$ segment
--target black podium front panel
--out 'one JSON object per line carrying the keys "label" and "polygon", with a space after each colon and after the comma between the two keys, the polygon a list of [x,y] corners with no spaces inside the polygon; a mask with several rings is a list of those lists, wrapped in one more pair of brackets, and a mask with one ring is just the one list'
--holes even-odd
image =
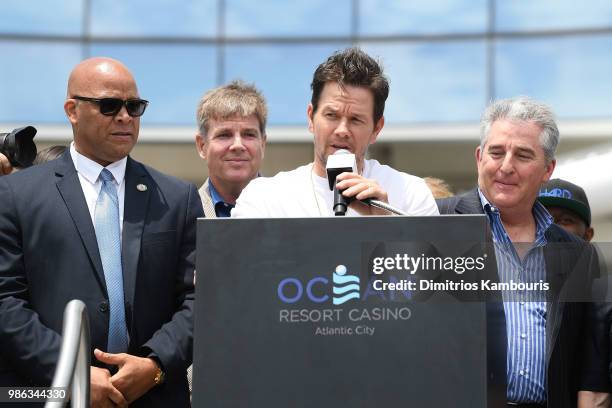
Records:
{"label": "black podium front panel", "polygon": [[[193,401],[195,407],[382,407],[502,407],[505,403],[505,354],[494,354],[505,347],[503,319],[491,318],[490,304],[465,300],[443,291],[425,291],[417,294],[407,290],[373,290],[372,282],[385,274],[372,273],[383,267],[401,267],[397,252],[402,251],[423,260],[433,254],[456,256],[479,253],[488,225],[484,216],[449,216],[445,217],[396,217],[273,219],[219,219],[198,221],[197,275],[196,292]],[[410,280],[410,272],[390,280],[394,283]]]}

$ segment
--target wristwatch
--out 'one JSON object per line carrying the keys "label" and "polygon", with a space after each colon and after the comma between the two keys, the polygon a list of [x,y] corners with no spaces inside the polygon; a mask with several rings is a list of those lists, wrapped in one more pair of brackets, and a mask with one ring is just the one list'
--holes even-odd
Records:
{"label": "wristwatch", "polygon": [[157,371],[154,378],[154,382],[156,386],[158,386],[164,383],[165,379],[165,373],[161,368],[161,364],[159,360],[155,357],[152,356],[148,358],[150,358],[153,360],[157,367]]}
{"label": "wristwatch", "polygon": [[154,378],[155,385],[157,386],[162,385],[165,379],[165,374],[158,365],[158,370]]}

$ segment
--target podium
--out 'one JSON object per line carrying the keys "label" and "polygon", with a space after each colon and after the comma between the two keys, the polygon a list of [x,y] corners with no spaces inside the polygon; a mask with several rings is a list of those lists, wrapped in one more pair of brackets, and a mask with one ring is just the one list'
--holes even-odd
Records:
{"label": "podium", "polygon": [[[428,217],[364,217],[253,219],[199,219],[197,234],[197,271],[194,344],[193,405],[197,407],[315,407],[322,408],[355,407],[506,407],[506,340],[502,304],[463,298],[452,292],[427,290],[374,290],[384,283],[405,283],[417,276],[424,280],[443,281],[438,271],[421,271],[412,275],[401,261],[408,259],[462,258],[482,256],[488,225],[485,215]],[[468,279],[469,272],[459,275],[452,271],[452,276]]]}

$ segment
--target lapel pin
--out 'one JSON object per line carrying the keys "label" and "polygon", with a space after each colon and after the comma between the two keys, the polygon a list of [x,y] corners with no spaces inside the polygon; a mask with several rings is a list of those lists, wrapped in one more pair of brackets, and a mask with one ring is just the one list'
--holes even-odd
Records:
{"label": "lapel pin", "polygon": [[147,190],[147,186],[144,184],[138,184],[136,187],[138,191],[143,192]]}

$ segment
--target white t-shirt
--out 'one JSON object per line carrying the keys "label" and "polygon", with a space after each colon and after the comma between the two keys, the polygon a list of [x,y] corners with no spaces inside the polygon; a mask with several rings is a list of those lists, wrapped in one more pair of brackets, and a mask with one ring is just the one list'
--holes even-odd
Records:
{"label": "white t-shirt", "polygon": [[[333,216],[333,193],[329,188],[328,180],[315,174],[311,163],[287,172],[281,172],[271,178],[261,177],[253,179],[243,191],[237,201],[236,206],[232,211],[232,218],[238,218],[242,217],[251,218],[314,217]],[[387,192],[389,204],[403,211],[409,215],[438,215],[439,213],[434,199],[423,179],[398,171],[375,160],[365,160],[363,176],[367,178],[376,180],[381,187]],[[349,216],[359,216],[357,212],[350,207],[345,215]]]}

